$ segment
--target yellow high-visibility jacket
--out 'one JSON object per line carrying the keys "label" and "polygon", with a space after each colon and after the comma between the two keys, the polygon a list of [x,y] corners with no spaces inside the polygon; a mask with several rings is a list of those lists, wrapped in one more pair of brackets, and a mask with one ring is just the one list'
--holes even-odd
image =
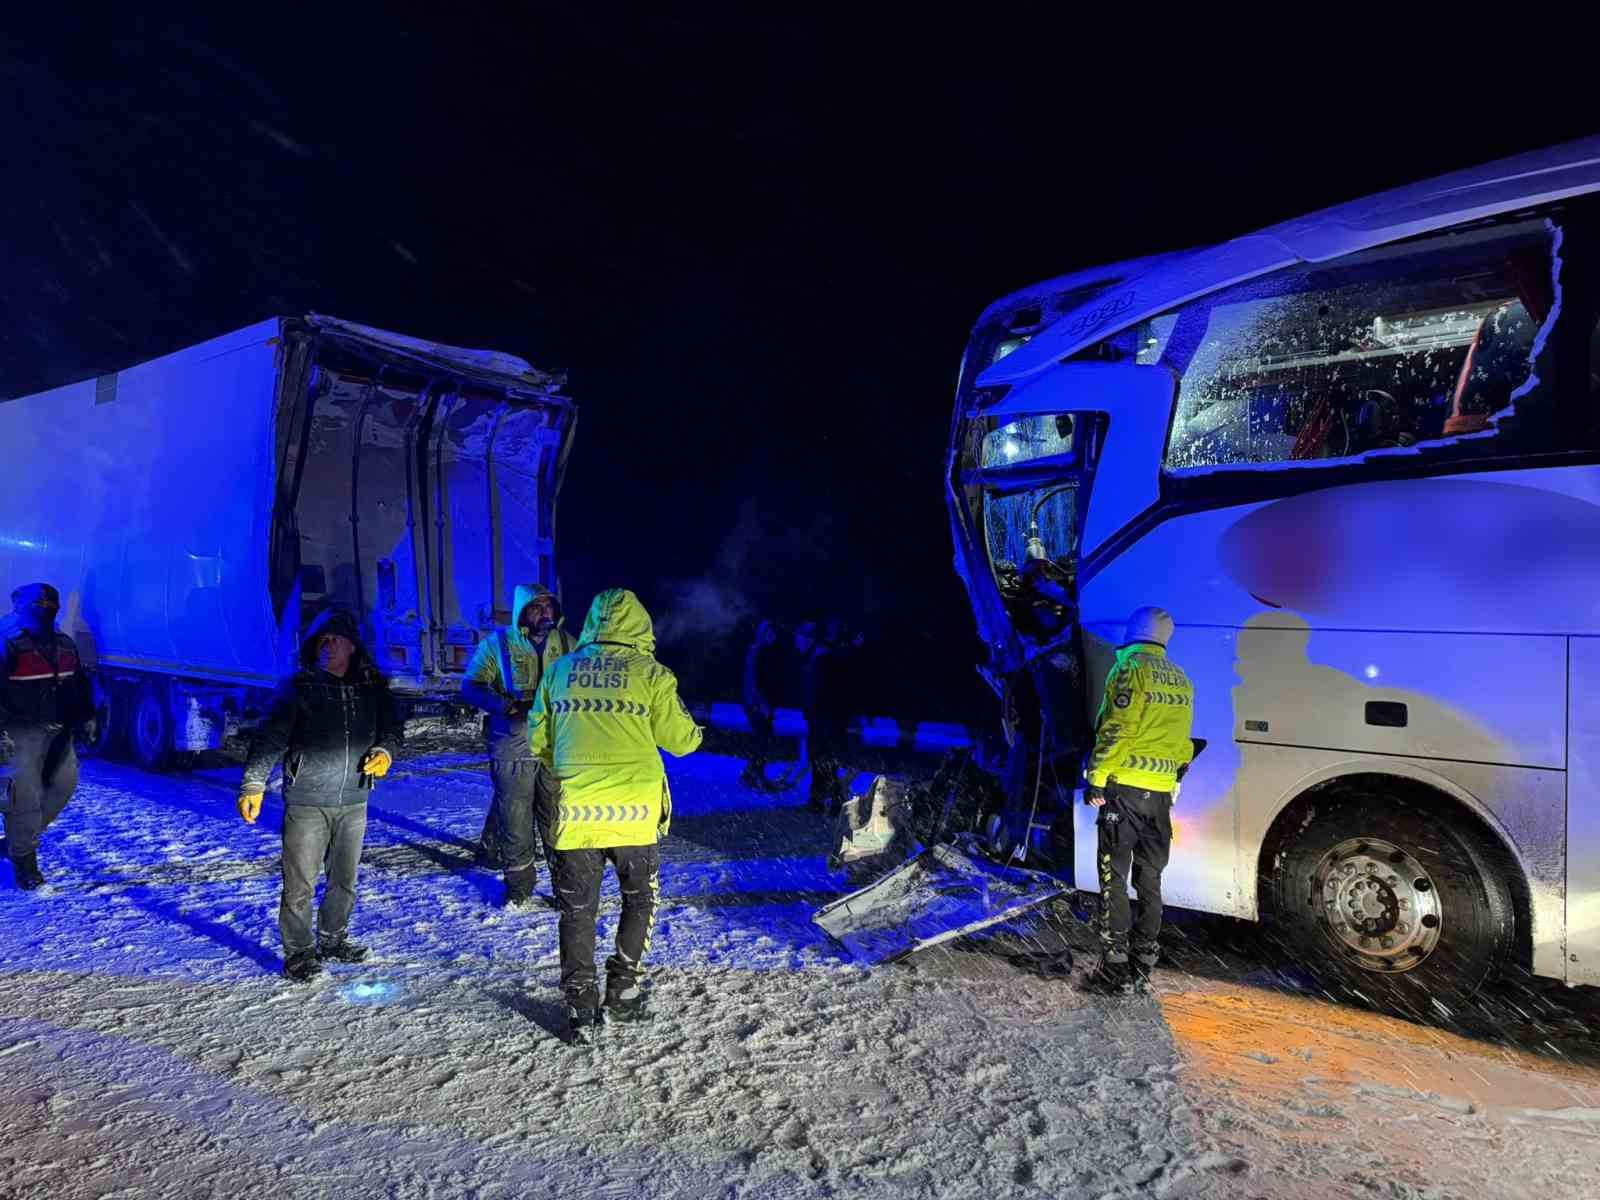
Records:
{"label": "yellow high-visibility jacket", "polygon": [[1090,787],[1101,788],[1109,781],[1154,791],[1171,792],[1179,771],[1192,760],[1193,686],[1181,667],[1167,658],[1164,648],[1150,643],[1135,643],[1119,650],[1114,668],[1109,674],[1096,723],[1095,743],[1089,758],[1086,777]]}
{"label": "yellow high-visibility jacket", "polygon": [[559,797],[542,814],[553,850],[592,849],[653,844],[668,829],[671,808],[666,775],[659,748],[680,757],[698,748],[704,734],[679,699],[675,675],[653,658],[655,642],[650,616],[631,591],[614,588],[595,597],[575,651],[554,661],[544,672],[529,715],[528,734],[531,753],[549,767],[559,784]]}

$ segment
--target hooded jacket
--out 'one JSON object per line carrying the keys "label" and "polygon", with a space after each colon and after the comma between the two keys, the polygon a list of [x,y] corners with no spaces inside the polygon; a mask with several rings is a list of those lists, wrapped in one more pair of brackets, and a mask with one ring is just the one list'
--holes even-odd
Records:
{"label": "hooded jacket", "polygon": [[675,675],[653,658],[655,640],[650,616],[632,592],[614,588],[595,597],[575,651],[547,667],[529,716],[528,737],[532,754],[548,766],[559,785],[544,801],[550,847],[556,850],[592,849],[653,844],[670,824],[670,797],[660,749],[679,757],[698,749],[704,734],[679,699]]}
{"label": "hooded jacket", "polygon": [[[243,777],[244,785],[264,786],[274,766],[282,759],[284,803],[325,807],[346,807],[366,803],[372,783],[359,768],[368,751],[381,747],[397,758],[403,730],[388,685],[358,641],[353,621],[345,614],[330,610],[314,621],[301,646],[302,669],[283,684],[267,715],[252,738]],[[344,677],[336,677],[315,664],[319,635],[332,631],[347,637],[357,645]]]}
{"label": "hooded jacket", "polygon": [[512,623],[478,642],[461,687],[462,700],[488,713],[486,737],[490,753],[498,757],[527,757],[527,733],[524,715],[531,702],[547,665],[575,648],[576,641],[563,626],[564,619],[557,601],[557,622],[541,646],[526,636],[521,625],[522,614],[537,597],[554,594],[540,583],[518,584],[513,591]]}

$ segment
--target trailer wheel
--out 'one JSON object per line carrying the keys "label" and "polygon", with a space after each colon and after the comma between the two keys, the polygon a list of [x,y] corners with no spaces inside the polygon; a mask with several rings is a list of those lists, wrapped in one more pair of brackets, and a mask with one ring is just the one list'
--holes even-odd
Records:
{"label": "trailer wheel", "polygon": [[1288,835],[1272,862],[1264,863],[1266,900],[1294,958],[1333,994],[1408,1016],[1459,1018],[1469,1010],[1475,992],[1509,961],[1515,944],[1516,905],[1508,883],[1509,856],[1444,806],[1431,804],[1398,782],[1392,790],[1380,784],[1356,784],[1330,791],[1318,799],[1308,821]]}
{"label": "trailer wheel", "polygon": [[112,758],[121,750],[124,739],[125,712],[127,697],[125,690],[97,675],[92,677],[93,699],[95,707],[96,733],[94,740],[86,745],[83,751],[86,756],[97,758]]}
{"label": "trailer wheel", "polygon": [[166,687],[157,681],[146,681],[134,690],[127,726],[127,740],[133,760],[147,771],[158,772],[171,769],[175,761],[173,720]]}

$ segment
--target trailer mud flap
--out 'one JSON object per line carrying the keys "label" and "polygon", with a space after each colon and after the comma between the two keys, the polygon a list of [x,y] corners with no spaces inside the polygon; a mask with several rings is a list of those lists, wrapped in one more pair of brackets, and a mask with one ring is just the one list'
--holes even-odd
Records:
{"label": "trailer mud flap", "polygon": [[971,834],[962,834],[952,843],[937,844],[870,885],[825,906],[812,916],[815,923],[859,962],[870,963],[889,962],[1012,919],[1068,891],[1065,883],[1041,872],[1000,865],[983,856]]}

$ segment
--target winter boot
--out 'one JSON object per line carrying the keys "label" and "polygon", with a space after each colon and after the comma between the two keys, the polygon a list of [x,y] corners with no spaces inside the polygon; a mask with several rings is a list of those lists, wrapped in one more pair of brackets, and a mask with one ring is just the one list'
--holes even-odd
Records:
{"label": "winter boot", "polygon": [[1141,987],[1147,986],[1151,976],[1159,961],[1159,952],[1139,952],[1134,955],[1132,964],[1134,977],[1137,985]]}
{"label": "winter boot", "polygon": [[342,963],[359,963],[365,961],[369,954],[369,949],[344,937],[340,937],[339,940],[323,943],[319,946],[318,957],[325,960],[330,960]]}
{"label": "winter boot", "polygon": [[1131,995],[1136,989],[1136,979],[1128,960],[1111,960],[1103,958],[1079,989],[1090,994],[1113,996]]}
{"label": "winter boot", "polygon": [[283,977],[295,983],[308,982],[322,972],[322,966],[315,951],[300,951],[287,957],[282,970]]}
{"label": "winter boot", "polygon": [[503,903],[504,908],[514,911],[526,911],[534,907],[537,901],[533,892],[528,889],[512,887],[508,887]]}
{"label": "winter boot", "polygon": [[12,859],[17,888],[24,890],[35,890],[44,885],[45,879],[39,869],[36,854],[29,854]]}
{"label": "winter boot", "polygon": [[608,981],[604,1005],[607,1018],[618,1023],[635,1023],[649,1020],[651,1016],[646,1007],[644,990],[637,984],[614,984]]}
{"label": "winter boot", "polygon": [[582,1008],[568,1005],[568,1018],[567,1041],[569,1045],[580,1046],[591,1046],[597,1043],[605,1019],[603,1011],[598,1008]]}
{"label": "winter boot", "polygon": [[474,850],[474,865],[488,870],[499,870],[503,868],[503,864],[499,848],[488,840],[480,839]]}

